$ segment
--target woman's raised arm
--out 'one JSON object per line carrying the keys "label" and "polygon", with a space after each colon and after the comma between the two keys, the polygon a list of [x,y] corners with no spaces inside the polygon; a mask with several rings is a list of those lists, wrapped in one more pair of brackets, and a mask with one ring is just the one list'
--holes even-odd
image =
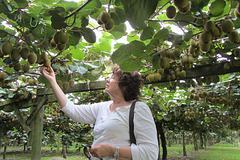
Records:
{"label": "woman's raised arm", "polygon": [[47,79],[51,86],[54,93],[61,108],[62,108],[66,105],[67,99],[66,95],[64,93],[58,84],[55,77],[55,74],[51,66],[49,66],[49,72],[47,71],[47,67],[42,66],[40,70],[43,76]]}

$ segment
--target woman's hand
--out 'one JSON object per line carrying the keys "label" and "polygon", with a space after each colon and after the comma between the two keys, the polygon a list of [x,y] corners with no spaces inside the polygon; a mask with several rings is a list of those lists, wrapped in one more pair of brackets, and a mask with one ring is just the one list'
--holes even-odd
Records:
{"label": "woman's hand", "polygon": [[55,81],[56,81],[55,76],[55,74],[51,66],[49,66],[49,72],[47,71],[48,67],[42,66],[40,69],[40,71],[45,78],[50,82],[48,83],[51,83]]}
{"label": "woman's hand", "polygon": [[95,146],[92,146],[89,150],[89,151],[92,155],[93,156],[98,158],[109,157],[113,157],[115,150],[115,146],[109,144],[103,143],[99,144]]}

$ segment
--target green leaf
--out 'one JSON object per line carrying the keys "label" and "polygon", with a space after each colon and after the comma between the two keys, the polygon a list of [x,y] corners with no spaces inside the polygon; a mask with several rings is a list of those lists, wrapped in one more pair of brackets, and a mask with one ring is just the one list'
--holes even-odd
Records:
{"label": "green leaf", "polygon": [[88,69],[82,66],[79,66],[69,65],[69,69],[73,72],[76,72],[80,74],[85,74],[88,70]]}
{"label": "green leaf", "polygon": [[168,29],[164,29],[166,28],[163,29],[159,31],[154,35],[154,39],[160,40],[159,39],[163,40],[167,40],[169,36],[169,33]]}
{"label": "green leaf", "polygon": [[221,15],[222,14],[223,14],[225,6],[226,6],[226,2],[223,0],[215,0],[211,5],[209,9],[210,9],[211,16],[216,17]]}
{"label": "green leaf", "polygon": [[133,28],[136,29],[140,30],[146,27],[145,20],[147,20],[154,12],[157,6],[158,2],[158,0],[150,0],[152,1],[146,0],[121,0],[122,4],[123,4],[125,13],[128,20]]}
{"label": "green leaf", "polygon": [[85,40],[90,43],[95,43],[96,41],[96,36],[93,30],[89,28],[81,28],[81,32]]}
{"label": "green leaf", "polygon": [[68,44],[74,46],[78,44],[80,40],[82,35],[81,36],[80,30],[81,29],[77,27],[73,27],[71,30],[73,31],[68,31],[69,39]]}
{"label": "green leaf", "polygon": [[114,28],[109,32],[117,39],[118,39],[126,35],[127,34],[126,31],[126,25],[123,23],[118,24],[120,25],[114,25]]}
{"label": "green leaf", "polygon": [[14,0],[17,4],[19,8],[24,8],[28,6],[28,2],[25,0]]}
{"label": "green leaf", "polygon": [[159,31],[161,28],[161,26],[159,22],[151,21],[149,21],[148,26],[149,27],[151,27],[157,31]]}
{"label": "green leaf", "polygon": [[177,14],[175,18],[177,20],[182,20],[186,22],[179,22],[180,25],[185,26],[190,24],[187,22],[194,22],[196,19],[193,17],[191,12],[186,12],[188,13],[183,14],[179,12],[177,12]]}
{"label": "green leaf", "polygon": [[140,37],[141,40],[144,41],[148,39],[152,39],[152,38],[154,34],[154,29],[152,27],[148,27],[144,29]]}
{"label": "green leaf", "polygon": [[110,13],[111,17],[113,20],[115,25],[119,25],[120,23],[124,23],[126,19],[126,17],[125,13],[122,9],[118,8],[114,9],[116,10],[112,10],[114,11]]}
{"label": "green leaf", "polygon": [[128,72],[137,71],[141,69],[141,61],[138,61],[133,59],[132,60],[129,56],[128,59],[119,65],[121,69],[122,70],[126,72]]}
{"label": "green leaf", "polygon": [[53,15],[51,18],[52,25],[51,23],[52,28],[57,29],[61,29],[66,27],[68,25],[64,22],[65,20],[66,19],[58,14],[53,14]]}

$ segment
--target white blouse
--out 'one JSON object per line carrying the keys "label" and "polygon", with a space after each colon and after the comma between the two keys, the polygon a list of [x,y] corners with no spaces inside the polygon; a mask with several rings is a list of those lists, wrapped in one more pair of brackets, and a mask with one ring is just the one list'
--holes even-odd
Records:
{"label": "white blouse", "polygon": [[[129,125],[129,116],[130,106],[117,107],[112,113],[110,110],[110,106],[112,103],[112,101],[103,102],[85,105],[74,105],[69,99],[65,106],[61,109],[67,116],[77,122],[83,123],[94,124],[94,131],[93,129],[94,137],[93,146],[102,143],[106,143],[117,146],[130,146]],[[134,132],[136,139],[137,144],[132,144],[131,146],[132,160],[157,160],[159,148],[158,147],[157,133],[155,123],[151,112],[149,108],[145,103],[138,101],[136,104],[134,112]],[[102,160],[115,160],[111,157],[106,157]],[[94,156],[92,159],[94,160]]]}

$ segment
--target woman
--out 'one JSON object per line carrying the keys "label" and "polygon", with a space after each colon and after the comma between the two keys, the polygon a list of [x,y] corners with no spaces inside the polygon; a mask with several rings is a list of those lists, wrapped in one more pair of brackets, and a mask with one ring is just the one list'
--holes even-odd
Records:
{"label": "woman", "polygon": [[134,100],[138,99],[140,93],[140,89],[142,85],[142,80],[140,74],[137,72],[124,72],[117,66],[115,66],[112,72],[112,76],[107,79],[105,91],[111,96],[112,100],[110,101],[86,105],[74,105],[73,102],[69,101],[66,96],[58,85],[55,78],[55,74],[51,66],[49,72],[46,71],[47,67],[42,67],[41,71],[43,75],[49,82],[63,112],[69,117],[78,122],[92,124],[94,124],[94,140],[92,146],[89,150],[92,156],[92,159],[97,159],[101,158],[104,160],[126,159],[141,160],[156,160],[158,156],[158,144],[155,124],[149,107],[145,103],[138,101],[136,104],[134,114],[134,134],[136,138],[136,144],[130,144],[129,127],[129,109]]}

